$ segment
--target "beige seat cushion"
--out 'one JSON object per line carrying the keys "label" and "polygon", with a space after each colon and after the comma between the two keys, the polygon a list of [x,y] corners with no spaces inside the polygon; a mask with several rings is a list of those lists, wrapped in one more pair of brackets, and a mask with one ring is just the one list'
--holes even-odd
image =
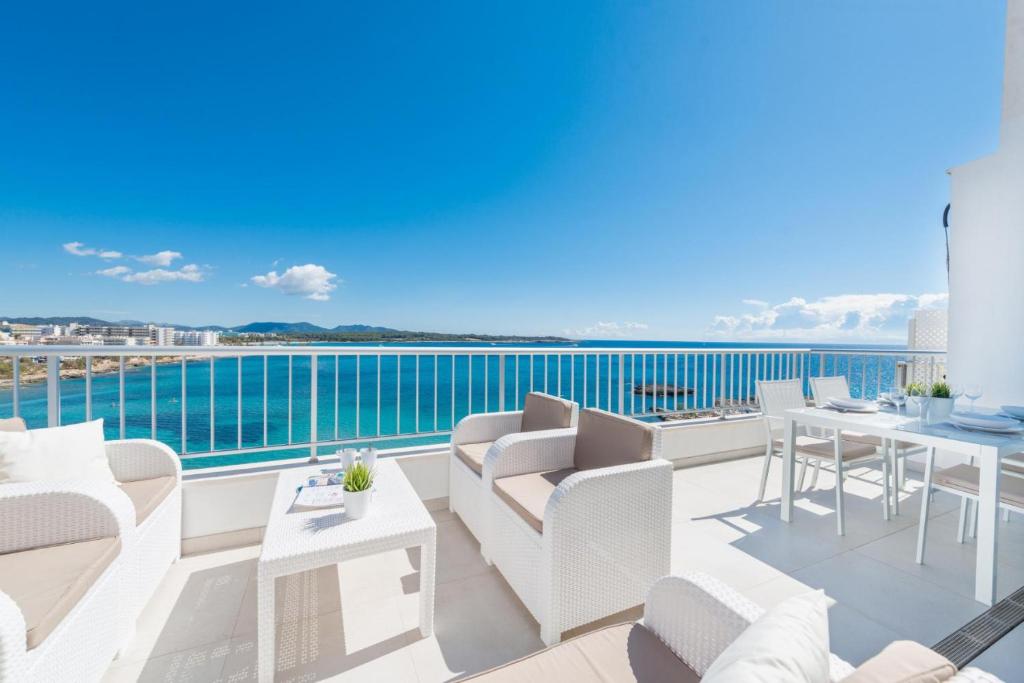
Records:
{"label": "beige seat cushion", "polygon": [[176,484],[176,479],[173,475],[120,483],[121,488],[131,500],[135,508],[137,525],[141,524],[173,490]]}
{"label": "beige seat cushion", "polygon": [[653,453],[654,431],[655,427],[627,417],[596,409],[585,409],[580,413],[578,429],[574,451],[574,465],[578,470],[592,469],[651,460]]}
{"label": "beige seat cushion", "polygon": [[[968,465],[961,464],[935,472],[933,479],[934,485],[941,486],[971,494],[978,495],[979,487],[979,468]],[[1018,477],[1003,475],[1000,481],[1000,499],[1004,503],[1018,507],[1024,507],[1024,480]]]}
{"label": "beige seat cushion", "polygon": [[482,683],[561,683],[594,681],[624,683],[699,683],[700,677],[681,660],[653,634],[640,624],[629,623],[611,626],[562,642],[533,654],[466,679]]}
{"label": "beige seat cushion", "polygon": [[23,418],[19,417],[11,417],[13,418],[0,419],[0,432],[22,432],[27,431],[27,427]]}
{"label": "beige seat cushion", "polygon": [[[834,460],[834,443],[830,440],[806,436],[797,436],[796,441],[797,454],[812,458]],[[842,443],[843,459],[844,461],[862,458],[876,454],[875,448],[866,444],[856,443],[843,438]],[[783,439],[774,439],[773,444],[774,449],[782,451],[783,447]]]}
{"label": "beige seat cushion", "polygon": [[[842,436],[844,440],[862,444],[866,444],[880,448],[882,445],[882,438],[871,434],[857,432],[843,431]],[[919,447],[915,444],[897,440],[896,445],[897,449],[904,450]]]}
{"label": "beige seat cushion", "polygon": [[110,537],[33,549],[0,555],[0,590],[9,595],[18,606],[26,622],[27,648],[32,649],[39,645],[75,606],[118,555],[121,547],[120,538]]}
{"label": "beige seat cushion", "polygon": [[882,652],[863,663],[853,674],[843,679],[843,683],[940,683],[953,677],[957,672],[955,665],[943,656],[922,645],[912,641],[895,641],[886,647]]}
{"label": "beige seat cushion", "polygon": [[482,469],[485,456],[493,442],[481,442],[477,443],[459,444],[455,446],[455,455],[468,467],[479,475],[482,475]]}
{"label": "beige seat cushion", "polygon": [[492,488],[496,495],[524,520],[538,532],[543,533],[544,510],[548,500],[558,484],[577,470],[569,468],[565,469],[531,473],[496,479],[493,483]]}
{"label": "beige seat cushion", "polygon": [[571,419],[573,406],[572,402],[561,398],[537,392],[532,392],[526,395],[524,402],[524,408],[521,426],[521,431],[525,432],[566,428],[571,427]]}
{"label": "beige seat cushion", "polygon": [[1004,471],[1011,472],[1020,475],[1024,475],[1024,454],[1017,454],[1003,459],[1003,467]]}

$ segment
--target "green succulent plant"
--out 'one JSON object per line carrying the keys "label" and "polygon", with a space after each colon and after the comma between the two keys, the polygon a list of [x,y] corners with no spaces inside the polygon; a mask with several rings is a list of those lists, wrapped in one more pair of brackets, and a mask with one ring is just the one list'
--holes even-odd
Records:
{"label": "green succulent plant", "polygon": [[941,381],[933,383],[931,394],[933,398],[951,398],[952,392],[948,383]]}
{"label": "green succulent plant", "polygon": [[345,491],[356,492],[363,492],[371,489],[374,481],[374,471],[363,463],[360,462],[355,464],[346,471],[343,481],[343,486]]}
{"label": "green succulent plant", "polygon": [[916,394],[919,395],[922,393],[925,388],[924,384],[920,382],[911,382],[906,386],[905,390],[908,396],[912,396]]}

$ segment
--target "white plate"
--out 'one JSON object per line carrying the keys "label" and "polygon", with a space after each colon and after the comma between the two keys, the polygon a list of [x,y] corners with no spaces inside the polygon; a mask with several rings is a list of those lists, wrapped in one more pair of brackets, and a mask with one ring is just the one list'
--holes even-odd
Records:
{"label": "white plate", "polygon": [[974,428],[981,428],[991,430],[1011,430],[1020,426],[1016,420],[1000,416],[975,413],[963,413],[955,412],[950,414],[949,419],[950,422],[958,425]]}
{"label": "white plate", "polygon": [[955,428],[962,431],[984,433],[998,435],[1016,435],[1024,432],[1024,426],[1019,426],[1012,428],[990,428],[975,426],[969,426],[960,424],[953,422],[948,423]]}
{"label": "white plate", "polygon": [[873,413],[878,412],[879,408],[878,404],[874,402],[846,401],[841,402],[831,399],[825,405],[825,407],[844,412],[869,413]]}
{"label": "white plate", "polygon": [[872,401],[849,398],[828,397],[828,403],[835,407],[840,409],[860,411],[873,411],[877,410],[877,403]]}
{"label": "white plate", "polygon": [[1019,406],[1005,405],[1001,407],[1002,413],[1010,417],[1020,420],[1024,420],[1024,406]]}

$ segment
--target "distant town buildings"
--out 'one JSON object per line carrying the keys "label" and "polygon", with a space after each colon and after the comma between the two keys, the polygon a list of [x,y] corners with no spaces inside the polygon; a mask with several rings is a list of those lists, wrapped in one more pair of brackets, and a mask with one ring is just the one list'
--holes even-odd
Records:
{"label": "distant town buildings", "polygon": [[0,321],[0,344],[123,346],[150,345],[155,346],[214,346],[220,343],[220,332],[209,330],[181,330],[171,327],[151,325],[83,325],[75,323],[64,325],[37,325]]}

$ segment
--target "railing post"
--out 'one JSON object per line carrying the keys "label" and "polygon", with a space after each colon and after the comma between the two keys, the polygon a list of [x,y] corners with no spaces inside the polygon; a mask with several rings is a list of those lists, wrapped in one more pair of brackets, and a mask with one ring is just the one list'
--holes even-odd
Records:
{"label": "railing post", "polygon": [[21,357],[16,355],[12,357],[12,397],[13,417],[20,417],[20,371]]}
{"label": "railing post", "polygon": [[499,412],[505,412],[505,381],[506,359],[506,355],[502,354],[499,357],[499,373],[498,371],[499,379]]}
{"label": "railing post", "polygon": [[318,356],[312,353],[310,363],[310,453],[309,462],[314,463],[318,462],[317,448],[318,434],[318,421],[317,380]]}
{"label": "railing post", "polygon": [[47,357],[47,421],[48,427],[55,427],[60,425],[60,356],[51,355]]}
{"label": "railing post", "polygon": [[624,401],[625,397],[624,380],[624,354],[619,354],[618,359],[618,390],[619,398],[618,396],[619,414],[626,414]]}

